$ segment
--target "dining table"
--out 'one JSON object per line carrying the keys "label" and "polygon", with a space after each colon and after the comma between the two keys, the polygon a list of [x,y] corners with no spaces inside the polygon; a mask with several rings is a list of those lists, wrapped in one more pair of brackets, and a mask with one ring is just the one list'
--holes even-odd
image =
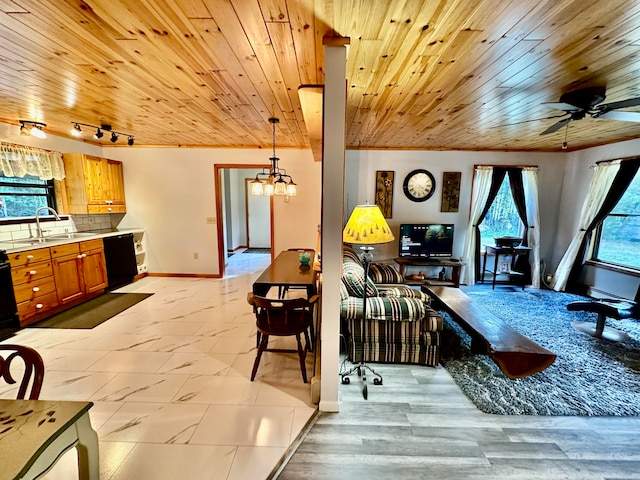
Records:
{"label": "dining table", "polygon": [[65,452],[73,447],[77,448],[79,480],[99,480],[99,450],[98,437],[90,422],[89,409],[93,406],[93,402],[73,401],[0,399],[0,480],[31,479],[38,478],[50,469]]}
{"label": "dining table", "polygon": [[[312,265],[302,265],[299,260],[300,251],[296,250],[287,250],[279,253],[273,261],[253,283],[253,294],[264,297],[268,295],[269,290],[273,287],[280,288],[299,288],[306,289],[308,299],[317,293],[317,272]],[[310,250],[310,255],[311,259],[315,259],[315,252]]]}

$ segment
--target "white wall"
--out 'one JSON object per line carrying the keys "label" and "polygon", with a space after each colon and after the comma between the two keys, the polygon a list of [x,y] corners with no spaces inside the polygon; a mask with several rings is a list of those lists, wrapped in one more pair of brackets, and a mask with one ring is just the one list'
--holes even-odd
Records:
{"label": "white wall", "polygon": [[[552,262],[564,170],[566,154],[556,153],[435,151],[399,151],[375,150],[371,151],[347,151],[345,191],[345,220],[349,216],[354,206],[365,202],[374,203],[376,170],[389,170],[395,172],[394,184],[393,217],[388,222],[396,238],[400,223],[425,222],[454,223],[455,227],[453,257],[461,257],[464,242],[463,233],[468,223],[474,166],[479,164],[492,165],[533,165],[539,167],[541,235],[541,259],[548,263]],[[436,179],[436,191],[430,199],[424,202],[412,202],[403,194],[403,182],[408,172],[418,168],[428,169]],[[445,171],[461,171],[461,192],[458,213],[441,213],[442,176]],[[376,246],[375,255],[377,260],[396,258],[398,251],[398,238],[393,243]]]}
{"label": "white wall", "polygon": [[[216,224],[206,224],[207,217],[215,217],[214,164],[268,164],[268,158],[263,150],[256,149],[140,148],[104,148],[103,153],[105,157],[123,161],[127,212],[120,226],[127,228],[143,228],[146,233],[147,264],[151,273],[219,274]],[[284,198],[275,198],[274,215],[275,235],[273,248],[275,252],[299,246],[315,246],[318,225],[320,217],[320,164],[314,161],[310,150],[283,149],[279,152],[281,168],[285,168],[298,185],[298,195],[285,203]]]}

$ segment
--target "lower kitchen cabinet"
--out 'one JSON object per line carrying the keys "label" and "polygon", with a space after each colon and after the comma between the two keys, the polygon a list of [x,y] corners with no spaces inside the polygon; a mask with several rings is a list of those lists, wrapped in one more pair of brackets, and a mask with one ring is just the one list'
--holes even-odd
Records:
{"label": "lower kitchen cabinet", "polygon": [[20,322],[22,328],[44,317],[56,308],[58,304],[51,257],[49,248],[42,248],[11,254],[9,256],[12,278]]}
{"label": "lower kitchen cabinet", "polygon": [[82,298],[104,290],[107,285],[107,278],[102,238],[87,241],[67,244],[51,247],[51,256],[58,300],[60,305],[75,303]]}

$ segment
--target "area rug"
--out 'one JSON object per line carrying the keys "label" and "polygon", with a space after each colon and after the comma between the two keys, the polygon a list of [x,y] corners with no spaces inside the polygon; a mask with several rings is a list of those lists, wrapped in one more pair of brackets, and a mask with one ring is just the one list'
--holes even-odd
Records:
{"label": "area rug", "polygon": [[462,287],[466,294],[476,302],[529,338],[557,354],[557,360],[544,371],[528,377],[513,380],[506,377],[487,355],[476,355],[470,351],[470,338],[458,324],[445,313],[441,362],[465,394],[483,412],[493,414],[615,416],[640,416],[640,322],[632,319],[620,321],[609,320],[607,324],[626,332],[631,338],[628,342],[614,343],[597,339],[573,329],[571,321],[595,321],[596,314],[585,312],[568,312],[565,306],[570,302],[585,299],[576,295],[545,290],[498,287],[494,290],[482,287]]}
{"label": "area rug", "polygon": [[271,253],[271,249],[267,248],[248,248],[241,253],[246,254],[269,254]]}
{"label": "area rug", "polygon": [[91,329],[152,295],[148,293],[106,293],[95,298],[64,311],[49,318],[28,326],[32,328],[84,329]]}

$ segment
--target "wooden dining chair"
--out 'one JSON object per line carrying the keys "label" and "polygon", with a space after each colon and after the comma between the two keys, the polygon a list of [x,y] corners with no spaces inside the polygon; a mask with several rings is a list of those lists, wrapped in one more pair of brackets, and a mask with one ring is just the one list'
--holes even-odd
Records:
{"label": "wooden dining chair", "polygon": [[[17,399],[24,400],[30,383],[31,385],[28,400],[38,400],[43,382],[45,368],[42,358],[38,352],[30,347],[12,344],[0,344],[0,379],[4,379],[9,384],[13,384],[18,383],[14,376],[19,373],[22,375],[17,395]],[[20,358],[24,364],[11,364],[16,358]]]}
{"label": "wooden dining chair", "polygon": [[[298,353],[303,381],[307,384],[306,364],[305,366],[306,352],[311,350],[311,344],[307,330],[313,325],[313,312],[314,304],[318,299],[318,295],[314,295],[311,299],[302,298],[290,299],[273,299],[262,297],[249,293],[247,299],[248,303],[252,305],[256,318],[256,326],[261,337],[251,375],[252,382],[255,378],[263,352]],[[297,349],[268,348],[269,336],[295,336],[297,341]],[[304,334],[306,345],[302,347],[300,335]]]}

